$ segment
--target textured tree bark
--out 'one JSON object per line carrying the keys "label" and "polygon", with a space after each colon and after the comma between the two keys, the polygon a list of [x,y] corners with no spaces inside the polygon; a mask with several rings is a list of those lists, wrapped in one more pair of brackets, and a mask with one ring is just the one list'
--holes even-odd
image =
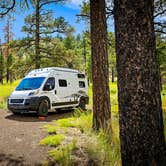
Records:
{"label": "textured tree bark", "polygon": [[95,130],[104,129],[104,131],[110,131],[111,127],[110,123],[111,119],[110,105],[110,101],[109,80],[108,62],[107,41],[107,30],[105,6],[105,1],[101,0],[91,0],[90,3],[90,8],[91,28],[91,39],[92,47],[91,45],[92,55],[92,73],[93,93],[93,129]]}
{"label": "textured tree bark", "polygon": [[36,21],[36,25],[35,40],[35,67],[36,69],[40,68],[40,49],[39,45],[40,41],[40,22],[39,24],[40,20],[40,13],[39,0],[37,0],[36,3],[36,8],[35,6],[36,12],[36,19],[35,17]]}
{"label": "textured tree bark", "polygon": [[121,152],[122,156],[122,166],[164,166],[166,162],[165,143],[163,127],[163,122],[161,104],[161,100],[159,84],[159,75],[157,66],[157,62],[155,46],[155,39],[153,17],[153,0],[114,0],[116,44],[117,63],[118,81],[118,97],[119,103],[120,125]]}

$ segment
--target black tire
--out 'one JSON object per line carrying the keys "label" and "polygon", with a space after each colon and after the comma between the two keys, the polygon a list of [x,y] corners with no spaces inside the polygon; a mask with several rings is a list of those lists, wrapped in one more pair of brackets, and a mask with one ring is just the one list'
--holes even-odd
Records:
{"label": "black tire", "polygon": [[47,100],[42,100],[39,105],[38,112],[38,116],[42,116],[46,117],[48,115],[48,111],[49,107],[48,102]]}
{"label": "black tire", "polygon": [[62,109],[61,108],[57,108],[54,110],[58,113],[62,111]]}
{"label": "black tire", "polygon": [[80,99],[79,105],[79,109],[80,107],[84,112],[86,109],[86,104],[85,99]]}
{"label": "black tire", "polygon": [[15,115],[20,115],[21,113],[17,111],[12,110],[11,112]]}

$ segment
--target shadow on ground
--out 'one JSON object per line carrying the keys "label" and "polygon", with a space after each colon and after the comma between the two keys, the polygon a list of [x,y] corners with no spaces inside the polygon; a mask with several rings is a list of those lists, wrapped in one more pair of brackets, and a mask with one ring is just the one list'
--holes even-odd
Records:
{"label": "shadow on ground", "polygon": [[16,158],[15,159],[12,155],[0,154],[0,164],[10,166],[23,166],[24,165],[23,162],[24,164],[24,159],[22,157]]}
{"label": "shadow on ground", "polygon": [[28,122],[51,122],[51,121],[60,119],[64,118],[71,117],[74,111],[75,110],[69,109],[71,110],[62,110],[58,112],[52,112],[48,113],[48,115],[45,120],[43,120],[41,121],[38,117],[36,113],[28,113],[20,114],[14,115],[16,114],[11,114],[6,116],[5,119],[17,121]]}

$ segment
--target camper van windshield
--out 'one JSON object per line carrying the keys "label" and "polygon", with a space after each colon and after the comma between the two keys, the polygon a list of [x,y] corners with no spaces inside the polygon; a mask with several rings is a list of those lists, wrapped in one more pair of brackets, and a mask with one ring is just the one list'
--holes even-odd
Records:
{"label": "camper van windshield", "polygon": [[16,89],[16,91],[27,90],[34,90],[40,88],[41,84],[42,84],[45,78],[46,77],[38,77],[34,78],[26,78],[22,80]]}

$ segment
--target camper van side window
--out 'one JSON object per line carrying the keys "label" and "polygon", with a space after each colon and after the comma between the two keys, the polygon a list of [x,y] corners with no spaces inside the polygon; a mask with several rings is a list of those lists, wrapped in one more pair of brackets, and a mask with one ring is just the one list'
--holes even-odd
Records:
{"label": "camper van side window", "polygon": [[63,79],[59,80],[59,86],[62,87],[67,87],[67,81],[65,80],[61,80]]}
{"label": "camper van side window", "polygon": [[[49,77],[45,84],[43,90],[48,90],[49,91],[54,89],[55,87],[55,78],[54,77],[50,77],[50,79]],[[50,87],[49,88],[49,86],[50,86]]]}
{"label": "camper van side window", "polygon": [[83,81],[79,81],[79,87],[81,88],[85,88],[85,82]]}
{"label": "camper van side window", "polygon": [[78,78],[85,78],[85,75],[83,74],[77,74]]}

